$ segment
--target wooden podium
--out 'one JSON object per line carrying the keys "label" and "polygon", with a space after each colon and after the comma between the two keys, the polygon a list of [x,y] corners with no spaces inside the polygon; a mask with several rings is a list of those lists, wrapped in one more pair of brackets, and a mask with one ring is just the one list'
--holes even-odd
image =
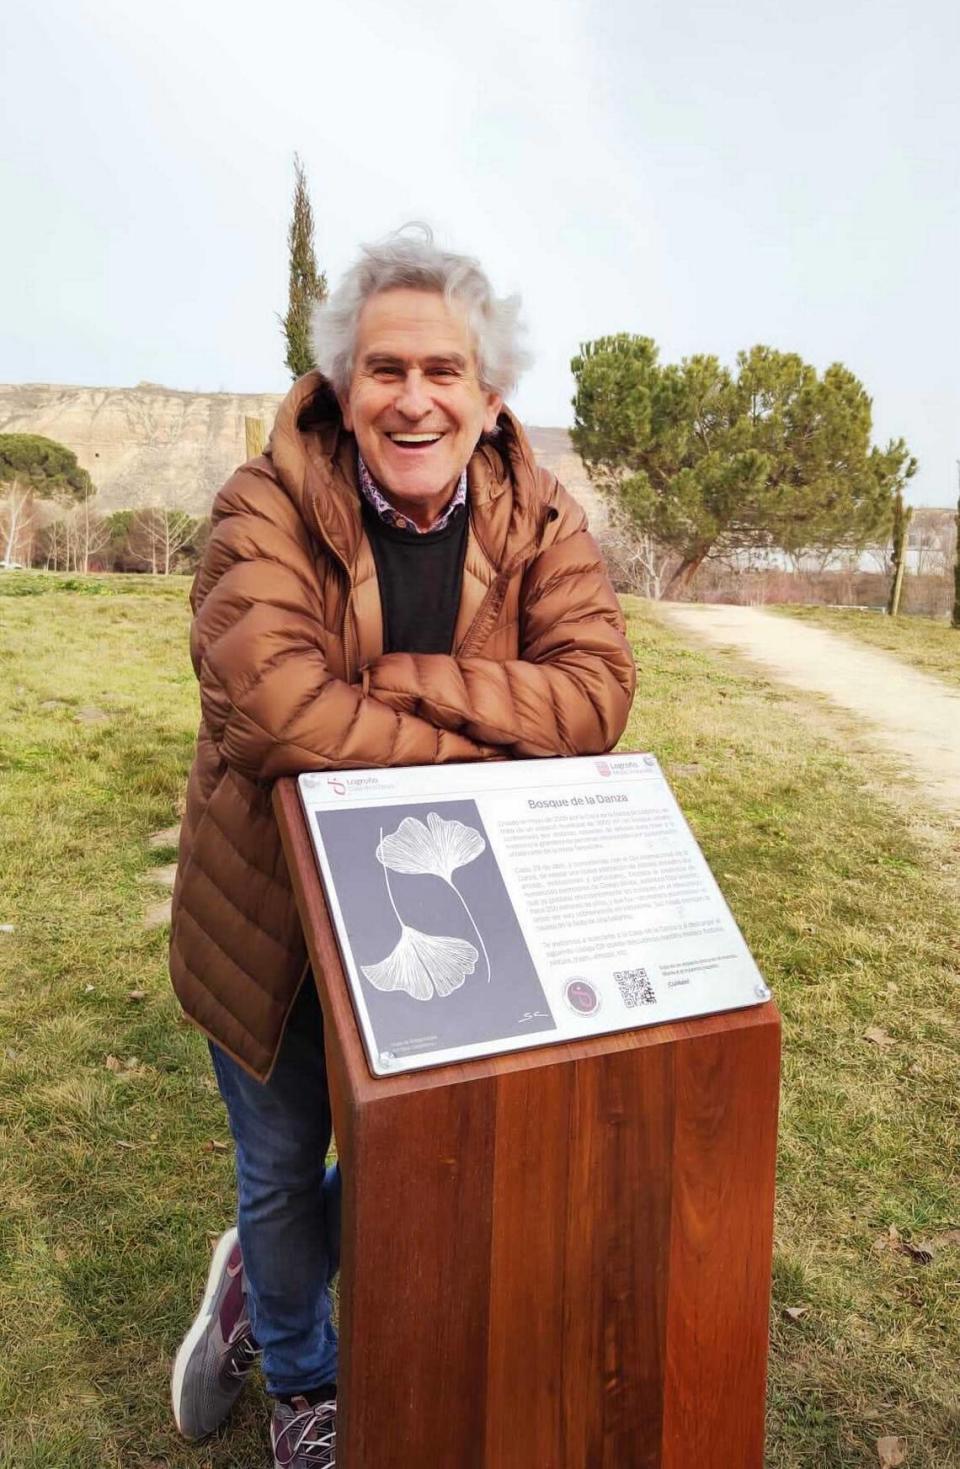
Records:
{"label": "wooden podium", "polygon": [[779,1016],[772,1002],[744,1010],[378,1079],[369,1070],[294,779],[277,782],[274,802],[321,999],[335,1132],[343,1168],[338,1469],[701,1469],[762,1469],[779,1070]]}

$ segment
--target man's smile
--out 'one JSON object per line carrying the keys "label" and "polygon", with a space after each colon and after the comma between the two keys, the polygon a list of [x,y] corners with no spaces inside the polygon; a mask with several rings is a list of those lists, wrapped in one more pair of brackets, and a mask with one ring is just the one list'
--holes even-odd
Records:
{"label": "man's smile", "polygon": [[446,431],[413,432],[387,432],[387,437],[393,444],[403,448],[421,448],[430,446],[440,441]]}

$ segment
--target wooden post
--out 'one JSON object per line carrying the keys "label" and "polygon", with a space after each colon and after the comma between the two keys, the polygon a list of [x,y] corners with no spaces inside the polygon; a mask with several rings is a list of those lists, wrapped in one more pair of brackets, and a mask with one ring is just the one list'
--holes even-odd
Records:
{"label": "wooden post", "polygon": [[895,572],[886,610],[891,617],[896,617],[898,613],[908,550],[908,533],[913,511],[911,507],[904,507],[902,489],[898,486],[894,502],[892,538],[894,566]]}
{"label": "wooden post", "polygon": [[898,562],[890,602],[889,615],[893,617],[898,616],[906,561],[905,549]]}
{"label": "wooden post", "polygon": [[345,1469],[404,1469],[411,1464],[457,1469],[762,1469],[779,1069],[779,1017],[772,1002],[749,1009],[381,1078],[369,1071],[294,779],[276,785],[274,804],[321,999],[334,1123],[344,1176],[337,1465]]}
{"label": "wooden post", "polygon": [[266,426],[263,418],[245,416],[244,420],[246,449],[246,455],[248,460],[256,458],[263,453],[266,437]]}

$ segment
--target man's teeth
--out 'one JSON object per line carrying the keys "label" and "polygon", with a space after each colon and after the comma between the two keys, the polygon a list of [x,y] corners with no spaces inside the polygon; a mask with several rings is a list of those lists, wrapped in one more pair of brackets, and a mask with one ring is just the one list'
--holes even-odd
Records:
{"label": "man's teeth", "polygon": [[387,436],[394,442],[404,444],[420,444],[437,442],[442,437],[442,433],[427,433],[413,434],[391,433]]}

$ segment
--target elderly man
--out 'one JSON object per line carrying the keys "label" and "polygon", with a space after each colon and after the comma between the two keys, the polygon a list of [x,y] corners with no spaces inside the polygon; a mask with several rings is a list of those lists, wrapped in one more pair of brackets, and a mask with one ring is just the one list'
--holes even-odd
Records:
{"label": "elderly man", "polygon": [[212,534],[193,588],[192,658],[200,684],[202,717],[187,799],[173,912],[170,972],[184,1010],[206,1034],[236,1148],[239,1221],[216,1248],[202,1306],[177,1355],[173,1379],[174,1412],[184,1435],[201,1438],[224,1420],[259,1354],[272,1398],[274,1465],[302,1469],[334,1464],[337,1342],[331,1318],[330,1284],[337,1265],[339,1173],[324,1168],[331,1132],[320,1012],[271,804],[272,780],[310,770],[597,753],[611,749],[624,729],[635,675],[617,601],[580,508],[535,460],[520,424],[502,404],[521,367],[516,300],[497,300],[476,261],[438,250],[428,232],[403,232],[365,251],[315,319],[315,351],[321,370],[299,379],[281,406],[266,454],[239,469],[214,501]]}

